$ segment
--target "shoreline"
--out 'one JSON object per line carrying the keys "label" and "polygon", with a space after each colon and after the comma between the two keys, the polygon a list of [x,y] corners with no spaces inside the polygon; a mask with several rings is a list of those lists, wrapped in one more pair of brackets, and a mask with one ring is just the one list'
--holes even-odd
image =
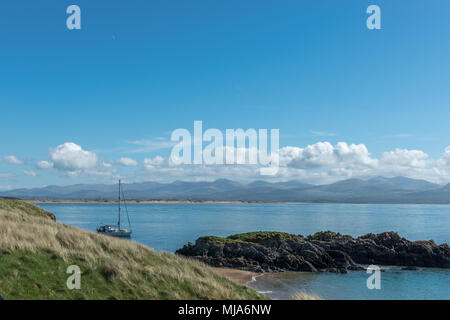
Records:
{"label": "shoreline", "polygon": [[[131,204],[340,204],[363,205],[409,205],[407,206],[424,205],[449,206],[450,203],[415,203],[379,202],[372,203],[372,202],[363,203],[357,202],[320,202],[288,201],[255,201],[233,200],[126,200],[120,202]],[[69,204],[117,204],[117,200],[95,200],[73,199],[27,199],[11,198],[11,199],[23,201],[32,204],[49,204],[53,203],[58,204],[58,203]]]}
{"label": "shoreline", "polygon": [[232,268],[212,267],[210,266],[215,272],[221,276],[225,277],[234,282],[241,285],[245,285],[251,282],[255,281],[255,278],[263,275],[266,273],[260,273],[248,271],[237,269]]}
{"label": "shoreline", "polygon": [[[450,203],[413,203],[415,202],[408,203],[386,202],[317,202],[291,201],[255,201],[233,200],[126,200],[121,203],[139,204],[175,204],[179,203],[186,204],[341,204],[364,205],[403,205],[414,206],[418,205],[443,206],[450,206]],[[85,203],[96,204],[113,204],[117,203],[117,200],[84,200],[80,199],[76,200],[64,199],[19,199],[14,198],[14,200],[18,200],[33,204],[50,203],[56,203],[79,204]]]}
{"label": "shoreline", "polygon": [[[241,201],[237,200],[229,201],[202,200],[126,200],[120,202],[124,203],[137,204],[176,204],[180,203],[185,204],[279,204],[283,202],[246,201]],[[71,200],[61,199],[63,200],[55,199],[56,200],[51,199],[47,200],[37,199],[18,199],[28,203],[35,203],[39,204],[46,203],[56,203],[79,204],[85,203],[98,204],[115,204],[119,201],[115,200]]]}

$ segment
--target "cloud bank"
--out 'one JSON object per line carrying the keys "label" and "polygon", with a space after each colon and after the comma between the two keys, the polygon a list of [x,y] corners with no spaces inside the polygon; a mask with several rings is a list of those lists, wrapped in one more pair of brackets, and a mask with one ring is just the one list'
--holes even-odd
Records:
{"label": "cloud bank", "polygon": [[[334,145],[326,141],[322,141],[304,147],[292,146],[285,146],[278,151],[280,168],[277,175],[272,177],[260,176],[259,165],[237,164],[186,165],[174,163],[171,158],[159,155],[138,160],[127,157],[122,157],[118,160],[102,159],[94,152],[85,149],[81,146],[72,142],[67,142],[49,149],[49,159],[36,162],[36,168],[50,172],[54,172],[63,177],[106,177],[111,181],[120,177],[128,181],[152,181],[168,182],[176,180],[188,180],[195,181],[225,178],[234,180],[247,181],[262,179],[278,181],[296,179],[311,183],[320,184],[329,183],[350,178],[369,178],[375,176],[384,176],[388,177],[403,176],[411,178],[422,179],[441,184],[450,183],[450,146],[446,148],[440,157],[434,159],[422,150],[397,149],[385,152],[379,157],[373,157],[366,145],[341,142]],[[20,159],[13,157],[7,157],[14,164],[19,164]],[[22,173],[31,176],[36,176],[35,172],[28,169]],[[250,150],[245,150],[242,155],[247,156]],[[240,154],[237,148],[234,153]],[[131,168],[126,170],[121,169],[124,167]]]}
{"label": "cloud bank", "polygon": [[[280,169],[277,175],[269,178],[275,180],[299,179],[307,182],[320,184],[333,182],[350,178],[367,178],[375,176],[402,176],[419,179],[423,179],[433,182],[443,184],[450,182],[450,147],[446,148],[444,154],[438,159],[431,159],[428,154],[420,150],[397,149],[384,152],[380,158],[374,158],[364,144],[350,144],[343,141],[333,145],[329,142],[319,142],[303,147],[287,146],[279,149]],[[253,180],[263,178],[259,175],[258,166],[252,165],[175,165],[169,159],[158,156],[143,160],[141,179],[161,180],[161,174],[168,179],[202,180],[209,179],[225,178],[243,180]]]}

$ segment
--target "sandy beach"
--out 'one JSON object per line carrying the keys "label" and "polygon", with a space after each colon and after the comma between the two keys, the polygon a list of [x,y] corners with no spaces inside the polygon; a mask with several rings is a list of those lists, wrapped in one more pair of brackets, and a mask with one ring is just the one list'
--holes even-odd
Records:
{"label": "sandy beach", "polygon": [[220,275],[225,277],[231,280],[236,283],[241,284],[245,284],[252,281],[253,277],[262,275],[264,273],[259,273],[241,270],[228,268],[224,268],[212,267],[213,270]]}

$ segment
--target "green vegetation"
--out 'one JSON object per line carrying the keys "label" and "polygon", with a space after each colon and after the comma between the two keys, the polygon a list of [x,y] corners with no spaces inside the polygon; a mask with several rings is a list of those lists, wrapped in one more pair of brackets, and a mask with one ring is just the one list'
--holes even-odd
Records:
{"label": "green vegetation", "polygon": [[[228,243],[253,243],[260,244],[272,240],[276,241],[285,240],[298,240],[304,236],[291,234],[283,232],[263,231],[259,231],[257,232],[253,232],[238,234],[231,235],[225,238],[213,236],[209,236],[201,237],[201,239],[223,244]],[[347,237],[335,232],[329,231],[321,231],[307,237],[306,236],[306,240],[311,241],[311,240],[327,242],[331,241],[338,238]]]}
{"label": "green vegetation", "polygon": [[[100,235],[56,222],[53,215],[37,207],[20,201],[0,199],[0,294],[6,299],[263,299],[263,296],[246,287],[238,285],[215,273],[211,268],[200,262],[173,254],[157,252],[137,243]],[[66,285],[67,278],[71,275],[65,272],[70,265],[77,265],[81,270],[81,290],[69,290]]]}
{"label": "green vegetation", "polygon": [[225,238],[214,236],[207,236],[199,238],[200,239],[222,244],[229,243],[254,243],[258,244],[266,241],[273,240],[285,240],[294,239],[299,236],[291,234],[282,232],[262,231],[257,232],[253,232],[238,234],[231,235]]}
{"label": "green vegetation", "polygon": [[[256,232],[251,232],[239,234],[234,234],[229,236],[225,238],[214,236],[205,236],[198,239],[201,239],[223,244],[228,243],[253,243],[260,244],[272,240],[278,241],[281,240],[297,240],[304,237],[300,235],[291,234],[283,232],[265,231],[258,231]],[[318,241],[328,242],[338,238],[344,238],[350,236],[344,236],[339,233],[334,232],[330,231],[321,231],[314,234],[307,236],[305,239],[309,241],[313,240]]]}
{"label": "green vegetation", "polygon": [[227,239],[235,240],[239,240],[245,242],[260,243],[264,241],[271,240],[287,240],[295,238],[296,236],[288,233],[280,232],[262,231],[258,231],[260,232],[252,232],[232,235],[227,237]]}
{"label": "green vegetation", "polygon": [[214,236],[203,236],[205,237],[201,237],[197,240],[204,240],[216,243],[224,244],[229,243],[244,243],[244,241],[238,240],[237,239],[225,238]]}

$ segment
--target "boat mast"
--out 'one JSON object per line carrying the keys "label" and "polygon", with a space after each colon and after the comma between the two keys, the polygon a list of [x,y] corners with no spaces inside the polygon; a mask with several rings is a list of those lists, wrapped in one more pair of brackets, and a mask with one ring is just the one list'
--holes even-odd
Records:
{"label": "boat mast", "polygon": [[118,226],[120,231],[120,209],[121,211],[120,203],[121,199],[120,198],[120,194],[121,182],[119,179],[119,186],[118,201]]}

